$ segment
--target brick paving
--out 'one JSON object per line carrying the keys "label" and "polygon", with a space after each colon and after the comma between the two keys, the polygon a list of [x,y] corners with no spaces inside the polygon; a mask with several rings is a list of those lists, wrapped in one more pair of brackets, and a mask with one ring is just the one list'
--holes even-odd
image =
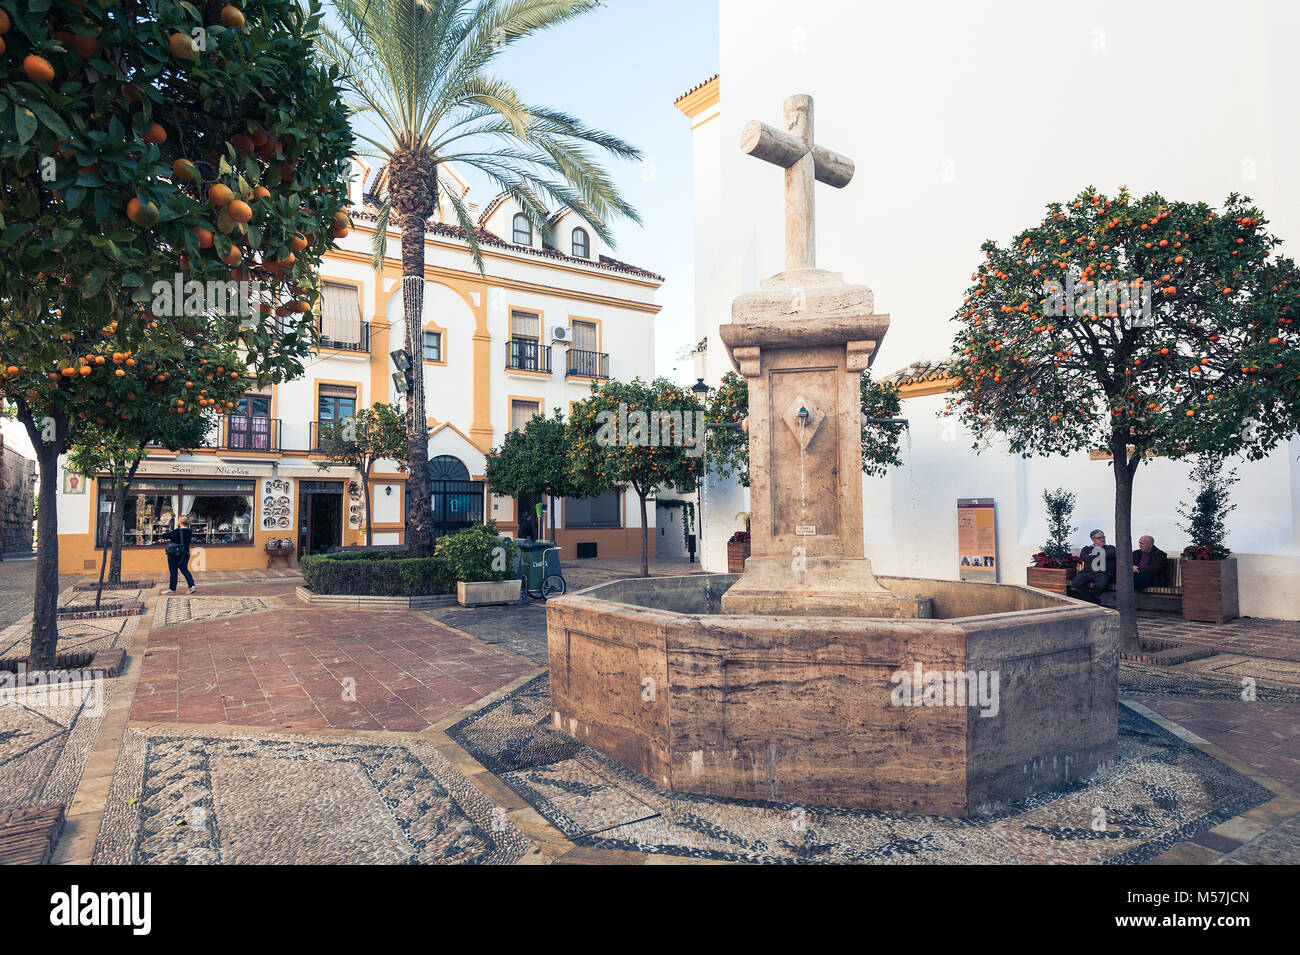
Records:
{"label": "brick paving", "polygon": [[1139,629],[1143,636],[1172,639],[1196,645],[1212,646],[1221,651],[1263,658],[1300,661],[1300,621],[1286,621],[1258,618],[1241,618],[1222,624],[1216,624],[1187,621],[1178,615],[1152,612],[1139,612]]}
{"label": "brick paving", "polygon": [[1138,698],[1139,702],[1294,789],[1300,790],[1300,706],[1222,701],[1195,701],[1154,698]]}
{"label": "brick paving", "polygon": [[133,721],[418,732],[535,668],[525,660],[470,640],[414,613],[404,612],[368,612],[293,606],[153,630],[130,715]]}

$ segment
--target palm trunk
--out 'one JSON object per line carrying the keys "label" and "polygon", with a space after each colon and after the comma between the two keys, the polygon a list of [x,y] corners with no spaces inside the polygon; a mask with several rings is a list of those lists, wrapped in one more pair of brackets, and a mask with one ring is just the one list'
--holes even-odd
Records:
{"label": "palm trunk", "polygon": [[68,431],[67,419],[61,415],[52,416],[53,440],[45,441],[25,402],[18,402],[19,418],[26,428],[36,453],[40,471],[39,482],[40,503],[37,522],[37,551],[32,634],[28,664],[30,670],[44,670],[53,668],[57,646],[58,552],[57,503],[58,459]]}
{"label": "palm trunk", "polygon": [[411,390],[407,393],[407,438],[409,508],[406,518],[406,544],[409,557],[426,557],[432,554],[433,546],[427,454],[428,432],[425,402],[422,353],[425,241],[424,219],[417,215],[407,214],[402,219],[403,312],[405,324],[405,348],[410,357]]}
{"label": "palm trunk", "polygon": [[1131,560],[1132,556],[1131,508],[1134,471],[1141,460],[1141,449],[1137,449],[1131,463],[1128,457],[1128,434],[1126,430],[1114,432],[1112,447],[1112,460],[1116,485],[1115,503],[1116,573],[1115,585],[1120,623],[1120,636],[1119,645],[1121,650],[1138,650],[1139,644]]}

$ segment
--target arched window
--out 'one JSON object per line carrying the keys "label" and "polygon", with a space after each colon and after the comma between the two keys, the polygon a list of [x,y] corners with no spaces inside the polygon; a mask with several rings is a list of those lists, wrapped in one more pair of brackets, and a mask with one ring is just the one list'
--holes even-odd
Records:
{"label": "arched window", "polygon": [[470,481],[470,474],[468,468],[456,457],[449,455],[438,455],[428,461],[427,466],[430,481]]}
{"label": "arched window", "polygon": [[572,255],[575,257],[588,258],[590,253],[589,239],[588,234],[585,229],[579,227],[572,230]]}
{"label": "arched window", "polygon": [[513,241],[517,244],[532,246],[532,226],[526,215],[522,213],[517,213],[513,218]]}

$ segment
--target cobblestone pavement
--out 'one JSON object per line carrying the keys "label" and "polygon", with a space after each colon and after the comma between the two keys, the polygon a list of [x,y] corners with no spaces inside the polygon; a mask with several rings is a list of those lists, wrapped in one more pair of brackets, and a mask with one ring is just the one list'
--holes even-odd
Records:
{"label": "cobblestone pavement", "polygon": [[422,611],[423,615],[448,626],[469,634],[485,643],[502,646],[543,666],[547,664],[547,648],[545,602],[535,601],[528,604],[508,606],[465,608],[460,606]]}

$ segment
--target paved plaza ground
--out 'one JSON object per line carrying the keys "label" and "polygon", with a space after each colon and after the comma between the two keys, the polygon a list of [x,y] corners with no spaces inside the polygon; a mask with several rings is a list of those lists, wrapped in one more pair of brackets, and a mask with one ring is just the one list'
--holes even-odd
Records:
{"label": "paved plaza ground", "polygon": [[[0,705],[0,811],[61,803],[68,812],[55,863],[681,863],[1215,863],[1300,862],[1300,623],[1245,619],[1216,627],[1158,614],[1141,614],[1143,635],[1211,646],[1217,654],[1173,667],[1123,663],[1118,761],[1089,781],[969,820],[704,798],[669,792],[549,727],[544,603],[470,609],[451,606],[415,612],[322,609],[301,602],[292,570],[201,574],[197,595],[165,595],[160,587],[113,592],[113,599],[144,602],[140,616],[62,621],[60,649],[127,651],[124,674],[59,705]],[[0,563],[0,656],[21,653],[26,646],[32,560]],[[639,562],[595,560],[565,566],[572,590],[634,574]],[[698,572],[698,565],[656,560],[656,576]],[[87,601],[67,578],[60,603]],[[1251,680],[1256,699],[1242,699]]]}

